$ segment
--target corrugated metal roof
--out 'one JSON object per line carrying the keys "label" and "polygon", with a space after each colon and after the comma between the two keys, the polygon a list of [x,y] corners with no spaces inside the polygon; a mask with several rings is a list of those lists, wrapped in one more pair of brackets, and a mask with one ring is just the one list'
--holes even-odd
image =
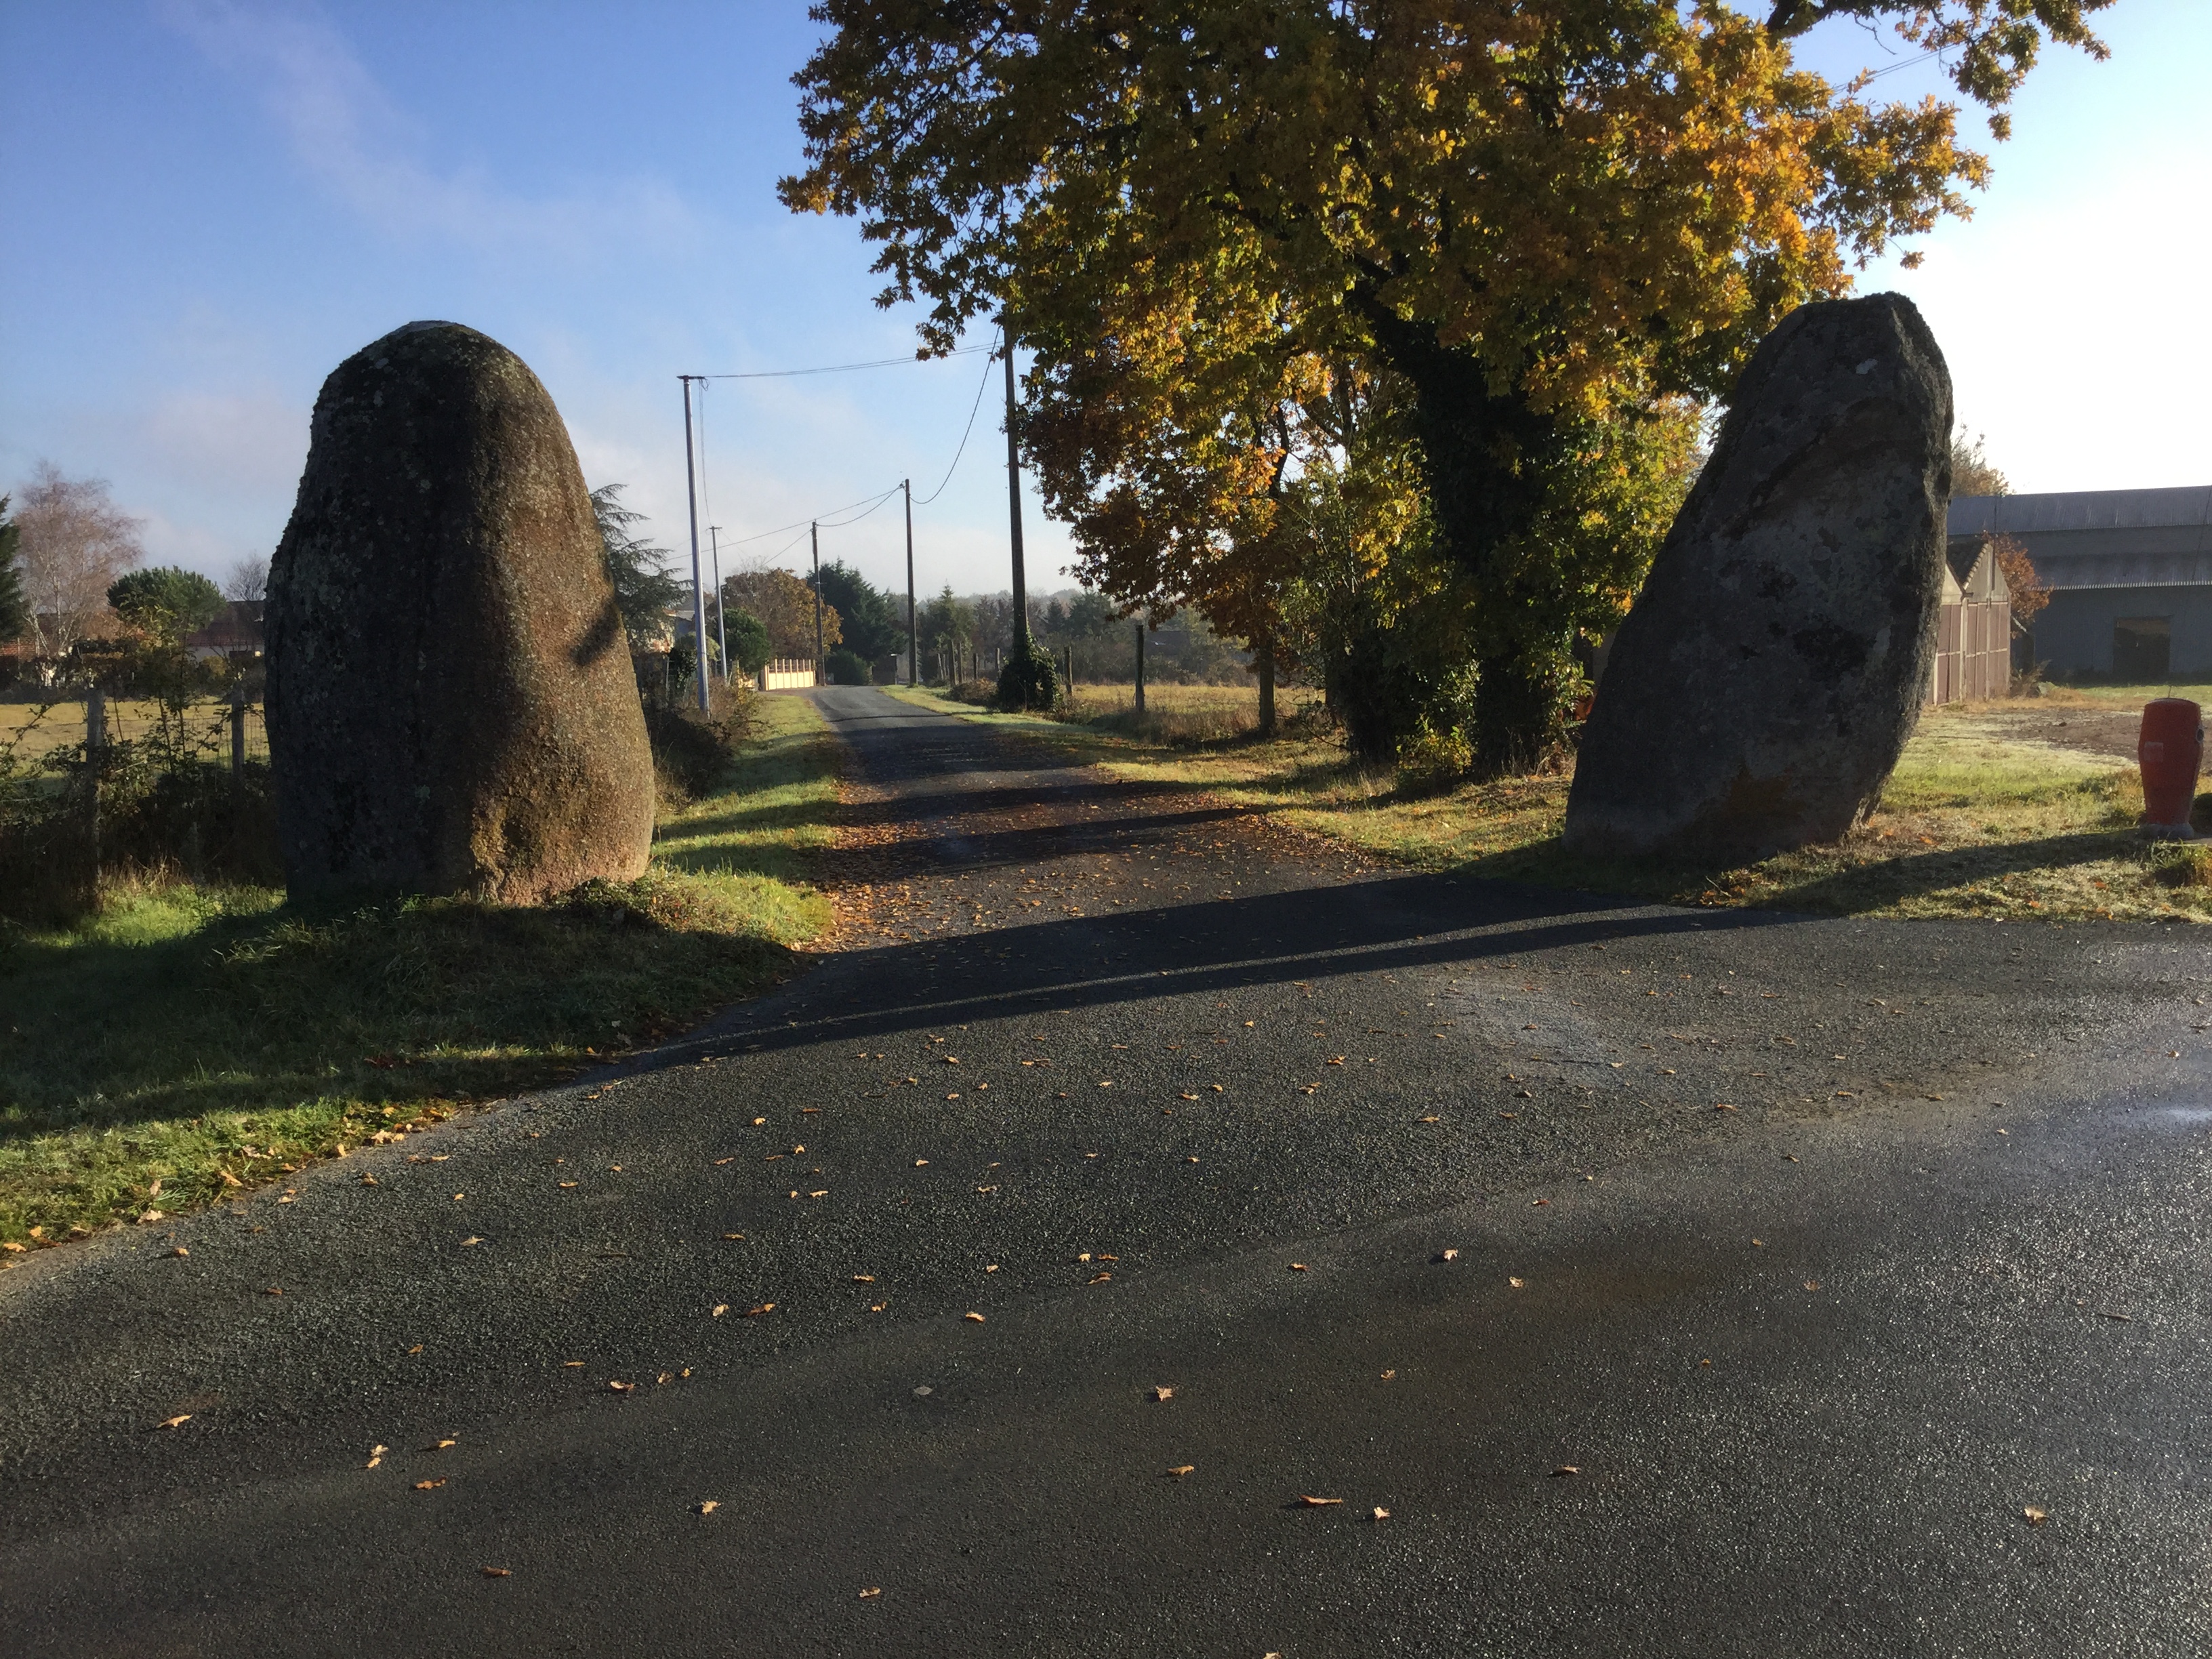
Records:
{"label": "corrugated metal roof", "polygon": [[2027,533],[2212,526],[2212,485],[2147,489],[2052,493],[1954,498],[1949,504],[1949,533]]}
{"label": "corrugated metal roof", "polygon": [[2212,486],[2182,488],[1954,498],[1949,504],[1948,531],[1954,537],[1999,534],[2016,537],[2026,548],[2039,577],[2056,589],[2212,585]]}

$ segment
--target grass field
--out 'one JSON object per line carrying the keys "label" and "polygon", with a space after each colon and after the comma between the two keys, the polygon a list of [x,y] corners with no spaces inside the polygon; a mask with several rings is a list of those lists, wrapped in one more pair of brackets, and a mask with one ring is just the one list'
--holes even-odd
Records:
{"label": "grass field", "polygon": [[560,1077],[693,1023],[713,1008],[761,990],[788,972],[791,950],[830,925],[830,903],[810,885],[811,857],[834,836],[836,746],[805,699],[766,696],[720,789],[663,817],[648,875],[579,895],[565,907],[511,908],[456,900],[415,900],[337,914],[303,914],[271,889],[146,885],[110,892],[99,915],[64,933],[0,927],[0,1235],[10,1250],[211,1201],[239,1186],[293,1172],[302,1162]]}
{"label": "grass field", "polygon": [[[1024,726],[1121,775],[1197,790],[1407,864],[1710,906],[1766,905],[1830,914],[2212,921],[2212,863],[2201,849],[2145,842],[2136,831],[2142,802],[2132,757],[2134,720],[2142,703],[2166,688],[2106,687],[1926,712],[1869,823],[1844,841],[1736,868],[1591,860],[1568,853],[1558,842],[1571,775],[1542,775],[1426,793],[1401,788],[1395,775],[1352,764],[1332,732],[1302,729],[1286,701],[1285,736],[1257,740],[1255,695],[1241,688],[1166,688],[1155,726],[1133,727],[1126,704],[1075,707],[1073,720],[983,714],[931,692],[898,694],[975,717]],[[1172,727],[1205,716],[1222,735],[1194,738]],[[1175,693],[1201,692],[1178,714]]]}

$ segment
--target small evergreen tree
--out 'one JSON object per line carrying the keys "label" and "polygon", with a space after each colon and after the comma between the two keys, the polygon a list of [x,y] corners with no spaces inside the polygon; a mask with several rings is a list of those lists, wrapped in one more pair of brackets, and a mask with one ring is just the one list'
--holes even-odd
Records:
{"label": "small evergreen tree", "polygon": [[590,493],[609,577],[614,589],[615,602],[633,651],[660,648],[667,635],[669,613],[685,598],[686,586],[669,572],[670,551],[632,533],[629,526],[644,522],[645,515],[623,506],[618,498],[625,485],[612,483]]}
{"label": "small evergreen tree", "polygon": [[735,666],[747,674],[757,674],[772,658],[769,634],[763,622],[748,612],[733,609],[726,612],[725,623],[731,660]]}
{"label": "small evergreen tree", "polygon": [[30,632],[32,618],[19,568],[20,530],[9,514],[10,497],[0,495],[0,644],[9,641]]}
{"label": "small evergreen tree", "polygon": [[162,645],[175,647],[222,614],[225,603],[218,586],[207,576],[173,567],[158,567],[131,572],[111,584],[106,593],[109,606],[135,627]]}

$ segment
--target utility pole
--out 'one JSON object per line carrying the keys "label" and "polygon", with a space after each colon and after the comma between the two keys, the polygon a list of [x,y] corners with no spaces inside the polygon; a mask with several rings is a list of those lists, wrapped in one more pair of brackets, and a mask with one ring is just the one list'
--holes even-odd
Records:
{"label": "utility pole", "polygon": [[716,600],[715,612],[718,640],[718,652],[721,678],[726,686],[729,679],[729,671],[725,613],[726,607],[719,568],[719,526],[710,526],[710,544],[713,554],[713,575]]}
{"label": "utility pole", "polygon": [[694,590],[695,653],[697,660],[696,682],[698,703],[702,714],[710,710],[710,696],[708,679],[704,659],[704,633],[705,612],[699,548],[697,543],[697,502],[693,452],[692,413],[690,388],[694,379],[704,381],[705,376],[679,375],[683,391],[686,451],[687,498],[690,518],[690,538]]}
{"label": "utility pole", "polygon": [[908,606],[909,687],[918,686],[918,656],[913,540],[911,481],[902,480],[905,501],[905,525]]}
{"label": "utility pole", "polygon": [[823,611],[818,541],[818,521],[810,524],[812,553],[815,624],[817,637],[817,685],[823,684],[823,670],[824,657]]}
{"label": "utility pole", "polygon": [[1013,337],[1006,314],[1002,312],[1001,330],[1004,343],[1007,456],[1015,648],[1025,659],[1030,651],[1029,620],[1027,616],[1019,465],[1015,431],[1016,388]]}

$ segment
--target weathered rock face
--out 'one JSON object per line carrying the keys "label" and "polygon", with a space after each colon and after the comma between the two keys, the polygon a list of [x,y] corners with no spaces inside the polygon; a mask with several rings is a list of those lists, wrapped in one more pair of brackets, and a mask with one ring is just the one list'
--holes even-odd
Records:
{"label": "weathered rock face", "polygon": [[1758,349],[1742,377],[1712,456],[1670,530],[1644,590],[1617,635],[1584,735],[1565,821],[1568,842],[1586,850],[1741,861],[1842,835],[1871,807],[1914,726],[1928,673],[1934,621],[1941,594],[1953,394],[1941,350],[1914,306],[1898,295],[1808,305],[1789,315]]}
{"label": "weathered rock face", "polygon": [[269,732],[283,855],[295,895],[352,890],[471,894],[531,902],[594,877],[631,878],[645,869],[653,823],[654,776],[642,714],[586,485],[553,400],[521,360],[485,336],[453,323],[416,322],[388,335],[343,362],[325,383],[313,416],[311,449],[292,518],[271,563],[266,614]]}

